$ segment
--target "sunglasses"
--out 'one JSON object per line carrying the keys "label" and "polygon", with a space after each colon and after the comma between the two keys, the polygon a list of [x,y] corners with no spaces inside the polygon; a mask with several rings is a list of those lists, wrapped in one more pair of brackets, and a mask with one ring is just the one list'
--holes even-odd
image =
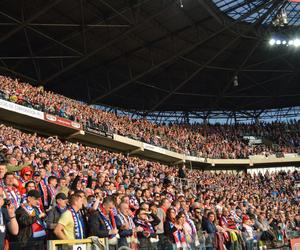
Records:
{"label": "sunglasses", "polygon": [[24,174],[24,176],[31,176],[31,174]]}

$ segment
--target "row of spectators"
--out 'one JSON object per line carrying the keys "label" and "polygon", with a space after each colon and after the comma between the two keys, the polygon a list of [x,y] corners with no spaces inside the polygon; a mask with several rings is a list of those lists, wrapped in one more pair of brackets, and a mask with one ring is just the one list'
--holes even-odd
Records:
{"label": "row of spectators", "polygon": [[[110,250],[123,246],[132,249],[162,250],[211,249],[252,249],[256,242],[262,250],[270,245],[286,243],[292,234],[296,237],[300,232],[300,190],[295,184],[300,177],[298,172],[267,173],[263,175],[257,175],[204,172],[199,170],[180,169],[140,159],[60,140],[55,137],[42,137],[35,134],[28,134],[7,126],[0,125],[0,208],[0,247],[6,238],[6,249],[44,249],[46,240],[53,239],[82,239],[90,236],[107,237]],[[174,179],[179,176],[184,176],[195,183],[191,188],[185,187],[180,189]]]}
{"label": "row of spectators", "polygon": [[[229,158],[233,159],[238,158],[247,158],[251,155],[261,154],[266,155],[277,153],[292,153],[299,152],[300,138],[300,123],[296,121],[291,122],[290,124],[280,123],[261,124],[257,125],[237,124],[239,125],[212,125],[196,124],[192,125],[176,124],[154,124],[144,119],[132,119],[127,116],[119,116],[113,113],[94,108],[85,104],[45,90],[41,87],[34,87],[28,84],[4,76],[0,76],[0,98],[22,105],[34,108],[52,114],[76,121],[88,127],[109,130],[115,133],[133,138],[177,152],[201,157],[216,158]],[[249,145],[247,140],[242,139],[244,135],[251,135],[270,139],[269,147],[265,144],[255,145]],[[272,143],[278,144],[274,149]]]}

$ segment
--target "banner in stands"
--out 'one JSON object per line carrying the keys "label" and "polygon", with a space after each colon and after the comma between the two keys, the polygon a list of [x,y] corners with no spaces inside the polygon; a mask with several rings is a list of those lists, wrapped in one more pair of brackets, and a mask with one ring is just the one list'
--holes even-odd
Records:
{"label": "banner in stands", "polygon": [[300,250],[300,238],[296,238],[298,239],[291,239],[291,249],[294,250]]}
{"label": "banner in stands", "polygon": [[104,137],[113,138],[113,134],[108,132],[106,132],[96,128],[87,127],[86,126],[85,131],[95,135],[99,135]]}
{"label": "banner in stands", "polygon": [[44,119],[44,113],[40,111],[30,108],[7,101],[0,99],[0,108],[1,108],[18,113],[24,115],[25,115],[39,119]]}
{"label": "banner in stands", "polygon": [[55,124],[67,127],[78,130],[82,129],[81,128],[81,124],[67,119],[56,116],[49,114],[44,113],[44,120]]}

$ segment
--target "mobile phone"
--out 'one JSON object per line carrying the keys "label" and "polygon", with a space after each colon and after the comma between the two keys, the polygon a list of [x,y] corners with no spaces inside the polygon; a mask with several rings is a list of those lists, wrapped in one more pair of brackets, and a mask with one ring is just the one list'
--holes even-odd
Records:
{"label": "mobile phone", "polygon": [[11,204],[11,200],[7,199],[4,199],[4,206],[10,206]]}

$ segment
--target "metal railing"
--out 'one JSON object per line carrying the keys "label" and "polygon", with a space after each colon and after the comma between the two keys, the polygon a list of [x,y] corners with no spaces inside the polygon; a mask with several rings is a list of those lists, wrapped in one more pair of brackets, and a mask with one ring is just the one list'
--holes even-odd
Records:
{"label": "metal railing", "polygon": [[71,250],[69,249],[76,250],[108,250],[109,248],[108,242],[105,238],[91,237],[90,238],[79,240],[53,240],[47,241],[47,250]]}
{"label": "metal railing", "polygon": [[197,185],[196,182],[195,182],[188,178],[185,178],[173,177],[172,182],[173,185],[180,188],[181,192],[183,189],[184,188],[190,188],[194,190],[195,190]]}

